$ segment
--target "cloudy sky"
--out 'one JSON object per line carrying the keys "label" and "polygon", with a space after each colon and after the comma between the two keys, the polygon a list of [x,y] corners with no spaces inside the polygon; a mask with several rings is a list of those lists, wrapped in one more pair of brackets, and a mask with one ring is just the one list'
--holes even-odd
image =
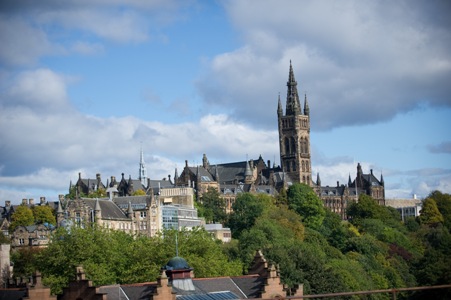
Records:
{"label": "cloudy sky", "polygon": [[371,168],[377,176],[384,175],[387,197],[410,198],[414,193],[423,198],[435,189],[451,193],[451,7],[449,1],[227,1],[112,0],[59,1],[5,0],[0,3],[0,198],[0,206],[6,199],[18,203],[23,198],[38,198],[42,196],[55,201],[58,195],[67,193],[70,181],[75,182],[80,171],[84,178],[93,178],[100,172],[104,181],[111,176],[138,177],[140,146],[144,151],[149,178],[160,179],[183,169],[185,159],[192,165],[200,164],[204,152],[212,164],[256,158],[261,154],[265,160],[279,162],[279,152],[276,109],[279,92],[284,103],[289,66],[291,59],[300,94],[307,93],[311,114],[311,142],[314,177],[319,172],[323,184],[335,185],[337,181],[345,183],[349,175],[355,176],[357,162],[361,163],[366,174]]}

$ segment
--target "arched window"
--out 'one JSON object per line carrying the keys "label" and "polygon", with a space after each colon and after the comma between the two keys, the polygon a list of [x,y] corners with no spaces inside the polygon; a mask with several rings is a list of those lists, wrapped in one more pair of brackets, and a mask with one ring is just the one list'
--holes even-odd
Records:
{"label": "arched window", "polygon": [[286,164],[286,168],[287,170],[285,171],[290,172],[290,164],[288,161]]}
{"label": "arched window", "polygon": [[291,137],[291,144],[290,142],[291,146],[291,153],[296,153],[296,145],[294,137]]}
{"label": "arched window", "polygon": [[285,138],[285,154],[289,154],[290,152],[290,148],[289,139],[287,138]]}
{"label": "arched window", "polygon": [[306,181],[306,179],[304,175],[303,177],[303,183],[307,182]]}
{"label": "arched window", "polygon": [[296,165],[294,160],[292,163],[292,170],[295,171],[296,171]]}

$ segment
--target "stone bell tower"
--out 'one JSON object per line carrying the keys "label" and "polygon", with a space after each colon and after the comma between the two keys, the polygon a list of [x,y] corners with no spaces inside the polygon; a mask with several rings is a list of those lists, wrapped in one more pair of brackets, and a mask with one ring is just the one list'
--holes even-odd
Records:
{"label": "stone bell tower", "polygon": [[306,94],[304,101],[304,109],[302,111],[297,88],[297,83],[294,76],[292,65],[290,60],[289,78],[287,84],[287,93],[285,114],[284,115],[279,94],[277,114],[278,116],[279,141],[280,149],[280,159],[282,170],[290,176],[293,181],[312,185],[311,159],[310,148],[310,115],[308,103]]}

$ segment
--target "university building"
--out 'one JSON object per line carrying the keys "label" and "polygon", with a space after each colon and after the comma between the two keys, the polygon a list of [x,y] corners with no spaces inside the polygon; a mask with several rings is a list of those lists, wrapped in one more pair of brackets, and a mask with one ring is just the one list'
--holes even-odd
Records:
{"label": "university building", "polygon": [[325,206],[346,219],[346,209],[349,203],[357,201],[359,194],[366,194],[371,196],[381,205],[385,205],[385,193],[383,175],[378,178],[372,172],[364,174],[360,162],[357,166],[356,176],[353,181],[350,175],[347,184],[340,184],[338,181],[336,186],[323,186],[318,173],[315,182],[312,177],[312,172],[310,142],[310,110],[307,95],[304,95],[304,103],[301,105],[293,69],[290,61],[285,109],[283,109],[282,102],[279,95],[278,99],[277,114],[280,154],[280,166],[271,165],[270,161],[265,162],[261,155],[257,159],[219,164],[210,164],[206,155],[204,153],[201,166],[189,166],[187,160],[182,172],[179,177],[176,169],[174,180],[178,186],[185,186],[194,188],[198,200],[210,188],[215,188],[226,201],[227,211],[230,212],[237,195],[244,192],[261,193],[272,195],[277,195],[282,188],[287,188],[292,184],[297,182],[310,185],[322,200]]}

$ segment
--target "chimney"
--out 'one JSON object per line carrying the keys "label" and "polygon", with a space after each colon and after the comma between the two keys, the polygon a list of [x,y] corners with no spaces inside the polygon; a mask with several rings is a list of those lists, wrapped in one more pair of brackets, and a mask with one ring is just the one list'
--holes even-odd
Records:
{"label": "chimney", "polygon": [[31,198],[29,200],[29,205],[34,206],[34,200],[35,199]]}
{"label": "chimney", "polygon": [[188,160],[185,160],[185,167],[188,167]]}
{"label": "chimney", "polygon": [[11,205],[11,201],[10,200],[6,200],[5,203],[5,207],[10,207]]}
{"label": "chimney", "polygon": [[24,198],[22,200],[22,204],[25,205],[29,204],[28,203],[28,199]]}
{"label": "chimney", "polygon": [[41,205],[45,204],[46,200],[46,198],[44,197],[40,197],[40,203]]}
{"label": "chimney", "polygon": [[267,160],[267,167],[270,168],[271,167],[270,160]]}
{"label": "chimney", "polygon": [[60,202],[64,201],[64,195],[63,194],[59,194],[58,197],[58,198]]}
{"label": "chimney", "polygon": [[337,181],[337,187],[339,187],[339,181]]}
{"label": "chimney", "polygon": [[373,175],[373,169],[370,169],[371,175]]}

